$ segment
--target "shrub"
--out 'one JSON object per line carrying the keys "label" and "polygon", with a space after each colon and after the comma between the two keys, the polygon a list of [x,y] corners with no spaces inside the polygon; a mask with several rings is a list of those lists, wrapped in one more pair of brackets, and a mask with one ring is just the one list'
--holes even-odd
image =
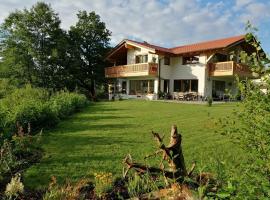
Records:
{"label": "shrub", "polygon": [[[34,124],[31,126],[35,128],[39,128],[42,126],[42,122],[48,119],[43,118],[48,114],[48,110],[46,108],[46,102],[49,98],[48,94],[45,90],[33,88],[28,84],[25,88],[15,89],[12,93],[8,95],[3,99],[1,100],[0,107],[1,112],[0,116],[2,119],[1,127],[2,131],[9,132],[14,132],[16,129],[16,124],[19,123],[23,128],[27,128],[28,123]],[[53,120],[48,120],[49,123]],[[49,117],[52,118],[51,114]]]}
{"label": "shrub", "polygon": [[207,97],[207,104],[210,108],[212,105],[213,101],[212,97]]}
{"label": "shrub", "polygon": [[31,132],[36,132],[43,128],[52,127],[58,123],[60,119],[64,118],[84,107],[87,103],[87,100],[85,96],[79,94],[67,92],[60,92],[50,96],[47,91],[43,89],[33,88],[28,85],[25,88],[17,89],[13,92],[0,101],[0,131],[5,133],[10,132],[15,132],[16,128],[16,123],[23,127],[25,131],[30,123],[33,131]]}
{"label": "shrub", "polygon": [[64,118],[77,111],[86,106],[87,102],[87,100],[85,96],[84,95],[76,94],[77,93],[63,92],[63,91],[58,93],[53,96],[52,97],[49,102],[50,104],[51,109],[55,112],[60,119]]}

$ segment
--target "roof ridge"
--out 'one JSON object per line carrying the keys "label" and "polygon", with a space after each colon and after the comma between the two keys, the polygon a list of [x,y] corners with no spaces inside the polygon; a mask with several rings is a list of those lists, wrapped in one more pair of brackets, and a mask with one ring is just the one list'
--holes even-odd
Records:
{"label": "roof ridge", "polygon": [[178,48],[185,47],[195,45],[207,43],[212,42],[216,42],[224,40],[234,39],[243,37],[243,40],[245,36],[243,33],[242,35],[234,36],[223,38],[211,40],[207,40],[199,42],[197,42],[189,44],[182,45],[170,48],[168,49],[173,50]]}
{"label": "roof ridge", "polygon": [[146,41],[142,42],[137,41],[128,39],[125,39],[128,41],[137,43],[143,45],[148,45],[155,46],[161,48],[167,49],[170,50],[170,48],[164,47],[154,44],[150,43]]}

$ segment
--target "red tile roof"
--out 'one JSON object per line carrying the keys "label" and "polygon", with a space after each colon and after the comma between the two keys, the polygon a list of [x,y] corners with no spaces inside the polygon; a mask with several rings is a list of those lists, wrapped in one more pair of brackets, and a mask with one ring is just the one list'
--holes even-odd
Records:
{"label": "red tile roof", "polygon": [[199,52],[209,50],[219,49],[228,47],[238,42],[244,41],[245,39],[245,35],[241,35],[239,36],[231,37],[227,38],[214,40],[197,43],[188,45],[180,46],[172,48],[166,48],[158,46],[144,42],[139,42],[131,40],[126,40],[137,44],[141,46],[143,46],[154,49],[157,51],[164,52],[162,53],[182,54],[195,52]]}
{"label": "red tile roof", "polygon": [[238,36],[227,38],[222,39],[214,40],[203,42],[193,44],[182,46],[171,48],[171,51],[176,54],[180,54],[194,52],[217,49],[224,48],[225,48],[234,44],[238,42],[246,40],[245,39],[245,35],[241,35],[239,36]]}

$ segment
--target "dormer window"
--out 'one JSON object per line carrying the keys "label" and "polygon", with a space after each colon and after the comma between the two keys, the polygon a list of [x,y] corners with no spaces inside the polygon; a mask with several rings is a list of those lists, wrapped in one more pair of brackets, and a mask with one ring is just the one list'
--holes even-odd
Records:
{"label": "dormer window", "polygon": [[199,62],[199,56],[187,56],[183,57],[183,63],[184,65],[189,64],[198,64]]}
{"label": "dormer window", "polygon": [[170,57],[164,57],[164,65],[170,65]]}
{"label": "dormer window", "polygon": [[148,61],[148,55],[137,55],[135,58],[136,63],[147,63]]}

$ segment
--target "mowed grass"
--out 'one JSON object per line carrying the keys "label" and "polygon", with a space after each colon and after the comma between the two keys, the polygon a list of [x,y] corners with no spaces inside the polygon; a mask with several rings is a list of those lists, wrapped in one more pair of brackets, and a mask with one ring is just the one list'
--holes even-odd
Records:
{"label": "mowed grass", "polygon": [[[126,101],[104,102],[93,103],[82,112],[77,114],[62,122],[53,130],[44,132],[42,140],[42,146],[45,152],[41,162],[34,165],[24,173],[24,181],[27,186],[33,188],[42,188],[48,186],[51,176],[56,176],[60,183],[68,179],[75,181],[83,177],[91,175],[96,172],[112,172],[115,177],[122,175],[122,160],[127,154],[131,154],[133,159],[137,162],[142,162],[145,155],[155,151],[156,145],[151,134],[152,130],[166,135],[166,142],[168,142],[171,125],[176,124],[183,137],[183,150],[188,169],[195,160],[198,168],[204,167],[204,171],[217,172],[217,160],[224,161],[228,168],[234,168],[244,159],[244,155],[236,145],[231,143],[227,137],[220,134],[216,133],[217,127],[215,123],[218,119],[232,113],[233,109],[237,109],[237,105],[232,103],[222,104],[216,104],[211,107],[204,105],[197,105],[131,100]],[[160,159],[153,160],[150,164],[158,164]]]}

